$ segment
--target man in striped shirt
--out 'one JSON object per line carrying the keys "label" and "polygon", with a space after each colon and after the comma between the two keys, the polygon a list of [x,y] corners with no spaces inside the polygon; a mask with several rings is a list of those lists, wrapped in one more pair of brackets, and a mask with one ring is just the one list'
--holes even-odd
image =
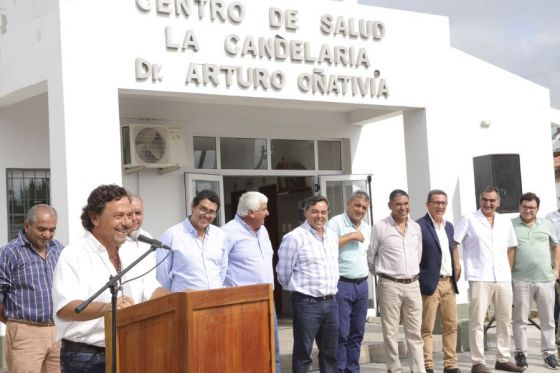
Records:
{"label": "man in striped shirt", "polygon": [[279,260],[277,266],[277,279],[284,289],[291,291],[291,300],[293,312],[293,332],[294,340],[292,360],[292,370],[296,373],[308,372],[312,362],[311,355],[314,339],[319,349],[319,366],[322,373],[338,372],[336,356],[338,335],[338,309],[335,297],[339,278],[338,259],[338,237],[335,232],[326,228],[328,217],[328,200],[321,196],[312,196],[304,201],[304,214],[306,222],[284,236],[279,249]]}
{"label": "man in striped shirt", "polygon": [[33,206],[27,213],[23,229],[16,238],[0,249],[0,320],[6,323],[6,331],[5,348],[8,371],[13,373],[24,372],[60,372],[60,345],[57,341],[53,318],[53,306],[51,294],[53,272],[63,246],[60,242],[54,239],[57,222],[57,213],[51,206],[41,204]]}

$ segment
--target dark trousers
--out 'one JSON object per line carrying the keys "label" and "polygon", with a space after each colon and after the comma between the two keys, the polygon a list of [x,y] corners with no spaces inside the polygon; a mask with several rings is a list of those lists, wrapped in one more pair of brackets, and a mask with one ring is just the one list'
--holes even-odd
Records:
{"label": "dark trousers", "polygon": [[279,349],[279,343],[278,324],[276,311],[274,308],[274,323],[275,343],[275,357],[276,371],[277,373],[281,373],[281,357]]}
{"label": "dark trousers", "polygon": [[333,298],[325,300],[318,299],[294,292],[291,296],[291,300],[293,312],[293,335],[294,341],[292,363],[292,371],[295,373],[307,373],[312,363],[311,355],[314,339],[319,349],[319,367],[321,373],[337,373],[337,367],[336,355],[337,345],[338,323],[338,312],[336,300]]}
{"label": "dark trousers", "polygon": [[360,366],[359,366],[361,343],[363,339],[368,306],[368,286],[367,279],[358,284],[349,282],[338,281],[338,291],[336,295],[336,299],[338,306],[339,323],[337,356],[339,373],[356,373],[360,371]]}
{"label": "dark trousers", "polygon": [[105,373],[105,352],[86,352],[82,350],[70,348],[63,342],[61,348],[60,360],[61,370],[62,373]]}

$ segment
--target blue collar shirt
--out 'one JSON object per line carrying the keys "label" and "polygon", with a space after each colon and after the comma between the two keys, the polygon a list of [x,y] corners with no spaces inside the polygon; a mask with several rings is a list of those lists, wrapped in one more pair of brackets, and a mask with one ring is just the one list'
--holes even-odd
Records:
{"label": "blue collar shirt", "polygon": [[274,284],[274,278],[272,262],[273,254],[272,244],[265,226],[261,226],[256,232],[236,214],[234,219],[230,221],[222,228],[227,237],[226,249],[228,253],[228,267],[224,285],[229,287],[265,283]]}
{"label": "blue collar shirt", "polygon": [[0,302],[4,308],[4,316],[10,319],[23,320],[41,324],[45,324],[53,321],[53,304],[51,295],[53,272],[63,247],[61,242],[54,240],[48,242],[45,259],[37,253],[25,236],[22,229],[16,238],[0,249]]}
{"label": "blue collar shirt", "polygon": [[188,290],[205,290],[223,287],[223,283],[227,267],[226,237],[224,232],[219,228],[213,225],[208,226],[203,240],[199,239],[196,230],[188,219],[172,227],[165,232],[160,239],[161,242],[172,248],[171,253],[164,249],[158,249],[156,255],[158,264],[157,271],[157,278],[163,287],[174,292]]}

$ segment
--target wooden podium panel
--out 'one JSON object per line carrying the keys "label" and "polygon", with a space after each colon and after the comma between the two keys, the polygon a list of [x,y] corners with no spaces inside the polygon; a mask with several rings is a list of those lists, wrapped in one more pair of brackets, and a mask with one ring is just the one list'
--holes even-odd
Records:
{"label": "wooden podium panel", "polygon": [[[272,296],[272,289],[270,285],[254,285],[248,286],[201,291],[179,292],[118,311],[117,319],[117,371],[122,373],[135,372],[186,372],[190,373],[253,372],[263,373],[275,371],[274,342],[274,320]],[[110,312],[105,318],[107,372],[110,372],[111,357],[110,326]]]}

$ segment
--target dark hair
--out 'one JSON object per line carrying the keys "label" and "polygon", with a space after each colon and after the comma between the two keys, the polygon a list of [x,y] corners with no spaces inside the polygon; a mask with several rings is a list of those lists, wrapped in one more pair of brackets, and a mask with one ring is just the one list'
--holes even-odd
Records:
{"label": "dark hair", "polygon": [[353,192],[348,201],[352,201],[356,199],[363,199],[367,202],[371,201],[370,200],[369,195],[365,192],[361,190],[356,190],[358,191]]}
{"label": "dark hair", "polygon": [[108,185],[101,185],[94,189],[90,194],[87,201],[87,205],[83,206],[81,217],[82,225],[86,230],[91,231],[94,226],[91,220],[91,216],[101,215],[103,212],[107,203],[113,201],[118,201],[124,197],[129,198],[126,189],[114,184]]}
{"label": "dark hair", "polygon": [[326,197],[319,195],[314,195],[307,198],[303,201],[303,205],[304,211],[306,211],[313,206],[320,202],[324,202],[328,205],[328,200]]}
{"label": "dark hair", "polygon": [[523,201],[536,201],[537,205],[537,210],[540,206],[540,199],[536,194],[531,192],[526,192],[528,193],[525,193],[521,196],[519,204],[521,205]]}
{"label": "dark hair", "polygon": [[198,206],[201,202],[202,200],[207,199],[211,202],[215,204],[216,204],[218,209],[220,208],[220,198],[214,191],[206,189],[198,192],[192,201],[192,206],[194,207]]}
{"label": "dark hair", "polygon": [[389,200],[391,201],[395,199],[397,197],[402,195],[403,196],[409,197],[406,191],[399,189],[395,189],[390,193]]}
{"label": "dark hair", "polygon": [[431,198],[435,195],[444,195],[447,199],[447,194],[442,190],[438,189],[434,189],[429,192],[427,198],[427,202],[431,202]]}
{"label": "dark hair", "polygon": [[500,194],[499,189],[494,186],[492,186],[488,185],[490,186],[485,186],[482,190],[479,196],[479,198],[482,198],[482,195],[486,193],[493,193],[493,192],[497,194],[498,199],[500,199]]}

